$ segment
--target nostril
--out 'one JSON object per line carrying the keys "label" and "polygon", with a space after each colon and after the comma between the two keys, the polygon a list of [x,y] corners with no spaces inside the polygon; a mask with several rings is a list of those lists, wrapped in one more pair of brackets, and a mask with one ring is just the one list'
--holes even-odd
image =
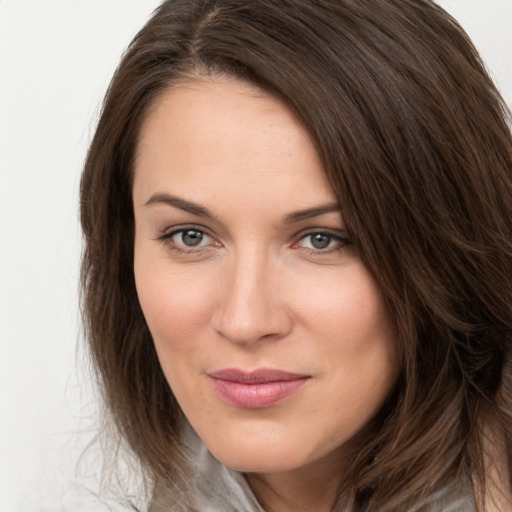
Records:
{"label": "nostril", "polygon": [[280,273],[275,264],[261,248],[260,241],[253,243],[249,240],[242,244],[240,250],[233,254],[233,258],[223,269],[226,273],[222,276],[220,292],[217,305],[212,317],[212,327],[221,337],[234,343],[248,344],[260,341],[277,339],[287,334],[291,327],[291,317],[287,314],[288,309],[285,304],[276,279]]}
{"label": "nostril", "polygon": [[233,343],[244,344],[249,344],[257,342],[275,340],[284,337],[290,332],[292,324],[291,318],[283,308],[272,307],[267,304],[267,308],[258,310],[253,309],[242,317],[239,309],[236,315],[231,311],[219,315],[214,323],[214,330],[223,338]]}

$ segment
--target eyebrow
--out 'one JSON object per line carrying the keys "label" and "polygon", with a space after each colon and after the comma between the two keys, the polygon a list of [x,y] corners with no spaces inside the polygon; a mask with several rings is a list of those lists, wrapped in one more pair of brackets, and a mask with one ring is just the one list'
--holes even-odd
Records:
{"label": "eyebrow", "polygon": [[[151,196],[151,198],[143,206],[149,206],[155,204],[164,204],[175,207],[182,210],[197,216],[216,220],[216,216],[208,209],[193,202],[168,194],[162,193],[158,193]],[[291,224],[316,217],[333,212],[340,212],[341,209],[338,203],[330,202],[325,204],[291,213],[285,216],[283,220],[284,224]]]}
{"label": "eyebrow", "polygon": [[151,196],[151,197],[143,206],[149,206],[155,204],[166,204],[172,206],[200,217],[215,219],[215,215],[207,209],[197,204],[172,195],[162,193],[158,193]]}
{"label": "eyebrow", "polygon": [[284,224],[291,224],[323,215],[328,213],[341,211],[340,205],[337,203],[326,203],[326,204],[306,209],[291,213],[284,218]]}

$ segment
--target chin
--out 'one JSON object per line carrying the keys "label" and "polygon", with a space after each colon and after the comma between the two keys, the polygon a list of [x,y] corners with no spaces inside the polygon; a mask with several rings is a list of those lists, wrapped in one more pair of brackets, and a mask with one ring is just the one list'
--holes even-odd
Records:
{"label": "chin", "polygon": [[214,457],[227,467],[241,473],[274,473],[293,470],[303,465],[300,462],[288,459],[287,460],[277,456],[273,453],[269,452],[265,454],[249,454],[246,456],[241,456],[238,454],[224,456],[225,454],[218,455],[213,452]]}
{"label": "chin", "polygon": [[304,453],[304,446],[296,446],[292,443],[288,443],[284,440],[272,443],[267,440],[264,442],[255,442],[251,443],[246,439],[240,443],[230,442],[221,444],[217,443],[204,443],[214,457],[227,467],[242,473],[270,473],[294,470],[304,466],[316,459],[311,452]]}

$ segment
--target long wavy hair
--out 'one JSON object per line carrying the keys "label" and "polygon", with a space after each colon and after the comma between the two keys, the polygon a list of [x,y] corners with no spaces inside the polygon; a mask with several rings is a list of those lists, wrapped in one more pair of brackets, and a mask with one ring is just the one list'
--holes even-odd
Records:
{"label": "long wavy hair", "polygon": [[343,206],[343,216],[360,256],[380,287],[394,324],[402,371],[392,395],[367,430],[340,486],[340,501],[358,510],[382,512],[412,510],[447,483],[465,477],[479,506],[483,508],[488,472],[489,445],[499,438],[499,456],[512,468],[512,145],[509,114],[468,36],[446,12],[429,0],[166,0],[130,44],[111,82],[85,164],[80,190],[81,220],[85,242],[82,264],[82,304],[88,343],[107,408],[118,431],[153,480],[176,494],[184,493],[191,470],[183,451],[185,420],[160,367],[153,343],[137,298],[133,272],[134,224],[131,191],[134,159],[141,122],[160,97],[177,83],[203,76],[227,76],[249,82],[279,98],[297,113],[316,147],[333,190]]}

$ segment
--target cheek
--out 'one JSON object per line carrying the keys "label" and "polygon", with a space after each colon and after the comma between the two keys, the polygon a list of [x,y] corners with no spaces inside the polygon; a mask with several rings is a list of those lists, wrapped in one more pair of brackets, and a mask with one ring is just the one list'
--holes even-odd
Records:
{"label": "cheek", "polygon": [[328,282],[322,282],[320,287],[309,287],[309,292],[302,295],[305,312],[303,316],[305,328],[313,334],[316,341],[315,355],[325,362],[325,375],[331,382],[333,392],[339,393],[340,403],[344,403],[346,407],[373,410],[388,393],[396,380],[399,370],[399,360],[393,331],[383,297],[372,277],[363,265],[358,263],[354,265],[338,279],[332,279]]}
{"label": "cheek", "polygon": [[211,314],[214,295],[214,283],[207,279],[203,279],[192,271],[174,270],[170,264],[153,264],[142,254],[136,253],[134,270],[138,296],[141,307],[157,347],[163,344],[168,345],[170,341],[180,342],[194,339],[199,331],[206,325]]}
{"label": "cheek", "polygon": [[382,338],[391,338],[388,316],[381,293],[373,279],[362,263],[355,262],[344,272],[340,272],[336,275],[329,274],[322,279],[307,283],[303,288],[294,291],[297,304],[300,304],[301,315],[309,330],[323,331],[327,335],[326,340],[332,340],[340,348],[363,350],[366,344],[372,345]]}

